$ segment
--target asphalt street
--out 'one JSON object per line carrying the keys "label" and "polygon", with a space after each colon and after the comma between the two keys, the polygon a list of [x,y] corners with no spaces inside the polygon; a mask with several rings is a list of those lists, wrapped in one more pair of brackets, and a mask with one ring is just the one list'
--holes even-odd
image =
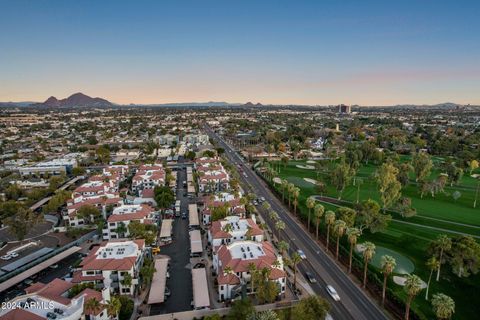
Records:
{"label": "asphalt street", "polygon": [[[280,233],[280,238],[290,243],[291,250],[301,249],[308,258],[301,262],[298,267],[303,274],[307,271],[311,272],[317,279],[317,283],[311,285],[314,291],[328,300],[332,307],[330,313],[334,319],[363,319],[368,320],[389,318],[385,312],[360,289],[312,237],[303,229],[286,208],[269,189],[264,183],[232,148],[210,128],[205,127],[207,134],[218,142],[219,146],[225,149],[225,153],[229,160],[236,166],[240,164],[244,170],[240,176],[243,183],[251,187],[253,193],[260,197],[264,197],[270,204],[272,208],[286,224],[286,228]],[[336,302],[328,295],[325,288],[326,284],[333,285],[342,300]],[[273,224],[268,217],[264,217],[273,231]]]}
{"label": "asphalt street", "polygon": [[[188,219],[175,218],[172,232],[173,238],[173,242],[167,246],[162,246],[160,254],[169,256],[171,260],[169,264],[170,266],[169,273],[171,278],[167,279],[166,286],[170,289],[171,294],[163,304],[153,304],[150,309],[150,315],[162,314],[176,312],[191,310],[192,294],[192,280],[190,264],[190,242],[188,230]],[[185,189],[181,183],[186,180],[186,171],[183,166],[179,164],[177,186],[177,197],[181,202],[181,212],[188,212],[188,197],[184,196]]]}

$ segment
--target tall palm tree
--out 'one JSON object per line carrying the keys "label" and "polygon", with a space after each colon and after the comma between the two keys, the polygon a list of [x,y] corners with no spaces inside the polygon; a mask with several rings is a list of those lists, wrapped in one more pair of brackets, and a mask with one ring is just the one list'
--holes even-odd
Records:
{"label": "tall palm tree", "polygon": [[121,303],[119,299],[117,297],[113,296],[112,296],[110,300],[107,303],[107,312],[108,316],[112,319],[117,318],[121,308]]}
{"label": "tall palm tree", "polygon": [[421,279],[417,276],[413,274],[408,274],[410,275],[406,275],[406,277],[404,287],[404,291],[406,292],[407,296],[405,315],[405,320],[409,320],[409,316],[411,303],[415,297],[422,289],[422,283]]}
{"label": "tall palm tree", "polygon": [[306,206],[308,209],[308,221],[307,226],[308,232],[310,232],[310,228],[311,212],[315,205],[315,198],[314,198],[310,196],[310,197],[307,198],[306,202]]}
{"label": "tall palm tree", "polygon": [[434,294],[431,302],[432,304],[433,311],[434,311],[437,318],[437,319],[442,320],[447,320],[451,318],[455,311],[455,304],[454,300],[450,297],[444,294],[440,293],[436,294]]}
{"label": "tall palm tree", "polygon": [[348,272],[351,273],[352,262],[353,250],[357,242],[358,238],[361,234],[361,230],[359,228],[353,227],[352,228],[348,228],[346,232],[350,246],[349,259],[349,265]]}
{"label": "tall palm tree", "polygon": [[319,227],[320,221],[324,213],[324,206],[320,204],[316,204],[314,208],[314,218],[316,226],[316,239],[318,240],[319,231]]}
{"label": "tall palm tree", "polygon": [[288,242],[282,240],[278,242],[278,250],[279,250],[281,255],[283,256],[288,250],[289,249],[289,245]]}
{"label": "tall palm tree", "polygon": [[335,214],[333,211],[329,210],[325,213],[325,222],[327,226],[327,232],[326,249],[327,253],[328,251],[330,235],[330,229],[331,225],[335,222]]}
{"label": "tall palm tree", "polygon": [[356,199],[356,203],[359,203],[359,201],[360,187],[363,183],[363,179],[359,177],[357,179],[356,177],[357,190]]}
{"label": "tall palm tree", "polygon": [[101,303],[98,299],[94,297],[89,299],[85,302],[85,308],[89,311],[94,314],[98,314],[102,309],[103,307]]}
{"label": "tall palm tree", "polygon": [[288,207],[291,208],[291,197],[293,196],[293,192],[295,188],[295,185],[293,183],[289,183],[288,186]]}
{"label": "tall palm tree", "polygon": [[438,282],[440,278],[440,276],[441,264],[445,262],[444,261],[443,257],[444,253],[450,250],[452,246],[452,240],[447,235],[443,234],[438,236],[438,237],[434,242],[434,247],[439,251],[439,255],[438,260],[440,264],[438,270],[437,268],[437,272],[436,281]]}
{"label": "tall palm tree", "polygon": [[255,288],[254,284],[255,279],[255,275],[257,271],[257,268],[255,264],[253,263],[249,263],[248,266],[248,270],[250,274],[251,292],[253,293]]}
{"label": "tall palm tree", "polygon": [[285,193],[287,192],[288,188],[288,181],[285,179],[283,179],[281,183],[282,195],[282,201],[284,204],[285,200]]}
{"label": "tall palm tree", "polygon": [[292,194],[293,196],[294,214],[296,215],[297,212],[296,211],[298,203],[298,198],[300,194],[300,189],[298,187],[294,187]]}
{"label": "tall palm tree", "polygon": [[278,221],[275,223],[275,227],[277,230],[277,239],[280,240],[280,231],[285,229],[286,226],[284,222],[282,221]]}
{"label": "tall palm tree", "polygon": [[386,293],[386,289],[388,276],[392,273],[396,266],[396,262],[395,258],[389,255],[383,255],[381,258],[381,266],[382,272],[384,276],[383,286],[382,293],[382,305],[384,305]]}
{"label": "tall palm tree", "polygon": [[429,259],[428,260],[426,263],[427,268],[430,270],[429,278],[427,284],[425,299],[426,300],[428,300],[429,288],[432,276],[435,271],[437,271],[440,266],[440,261],[434,256]]}
{"label": "tall palm tree", "polygon": [[375,253],[375,244],[371,242],[364,242],[363,245],[364,249],[363,253],[364,263],[364,268],[363,283],[363,287],[366,287],[367,280],[367,276],[368,264],[369,262],[373,257]]}
{"label": "tall palm tree", "polygon": [[336,258],[338,261],[339,249],[339,239],[344,235],[346,228],[346,223],[342,220],[336,220],[334,226],[334,233],[336,236]]}
{"label": "tall palm tree", "polygon": [[296,282],[297,266],[302,260],[302,259],[298,253],[296,252],[295,251],[292,255],[291,260],[292,266],[293,264],[294,280],[294,288],[296,288]]}

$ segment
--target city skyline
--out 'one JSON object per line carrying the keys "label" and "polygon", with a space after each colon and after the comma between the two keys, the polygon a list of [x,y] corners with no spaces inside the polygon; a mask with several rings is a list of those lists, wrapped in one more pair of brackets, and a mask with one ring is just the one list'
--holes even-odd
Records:
{"label": "city skyline", "polygon": [[2,1],[0,28],[10,31],[0,34],[0,42],[5,49],[0,51],[0,101],[44,101],[50,96],[64,98],[78,91],[93,97],[101,97],[118,104],[150,104],[219,101],[242,103],[328,105],[343,103],[365,105],[428,104],[448,102],[464,104],[480,104],[480,98],[477,92],[480,82],[480,43],[478,39],[480,24],[475,16],[480,6],[472,1],[464,1],[461,6],[452,1],[435,1],[388,3],[378,1],[337,3],[312,1],[277,3],[272,1],[231,3],[213,1],[201,2],[161,2],[145,1],[141,5],[131,2],[86,2],[60,1],[38,2],[20,1],[12,2]]}

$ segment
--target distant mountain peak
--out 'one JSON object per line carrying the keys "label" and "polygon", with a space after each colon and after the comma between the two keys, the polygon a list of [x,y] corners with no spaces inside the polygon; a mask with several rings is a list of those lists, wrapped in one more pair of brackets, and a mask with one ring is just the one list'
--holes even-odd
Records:
{"label": "distant mountain peak", "polygon": [[38,106],[57,107],[110,107],[114,105],[107,100],[100,98],[93,98],[84,94],[79,92],[73,94],[67,98],[59,100],[53,96],[49,97],[44,103],[35,104]]}

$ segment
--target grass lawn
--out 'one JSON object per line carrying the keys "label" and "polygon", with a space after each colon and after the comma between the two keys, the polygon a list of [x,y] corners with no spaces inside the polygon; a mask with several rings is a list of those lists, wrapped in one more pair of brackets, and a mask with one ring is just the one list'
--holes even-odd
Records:
{"label": "grass lawn", "polygon": [[[417,216],[408,219],[404,219],[394,213],[393,218],[409,222],[480,236],[480,203],[476,209],[472,207],[475,194],[476,180],[468,176],[464,176],[459,186],[445,188],[448,195],[440,194],[433,198],[429,195],[425,195],[422,200],[415,184],[409,185],[402,193],[412,199],[413,206],[417,209]],[[421,277],[424,281],[428,281],[429,272],[425,266],[428,257],[426,252],[430,241],[436,238],[442,232],[413,225],[409,225],[396,221],[392,221],[387,229],[383,232],[373,234],[368,232],[361,236],[358,242],[371,241],[378,245],[395,251],[404,256],[414,263],[415,267],[414,273]],[[472,300],[480,289],[480,274],[461,279],[451,273],[447,265],[443,265],[441,282],[437,282],[433,278],[430,289],[430,298],[433,293],[442,292],[452,297],[456,304],[456,312],[453,319],[472,319],[477,318],[476,308],[472,306]],[[301,189],[299,200],[299,209],[304,217],[308,211],[305,205],[306,200],[309,196],[317,194],[314,185],[304,180],[304,178],[317,179],[316,171],[298,168],[297,164],[304,165],[305,161],[290,161],[286,168],[281,166],[279,177],[293,183]],[[360,201],[370,198],[379,201],[379,196],[375,182],[371,178],[376,169],[375,165],[365,165],[360,168],[357,176],[362,177],[364,182],[361,186],[359,197]],[[429,319],[434,318],[431,308],[430,302],[425,300],[425,289],[414,301],[412,307],[422,318]],[[357,197],[357,187],[351,186],[345,190],[342,199],[355,202]],[[389,288],[393,289],[400,298],[405,299],[402,287],[395,284],[390,279]],[[450,195],[454,190],[460,190],[462,196],[456,203]],[[327,184],[327,196],[338,197],[335,189]],[[326,210],[336,210],[336,206],[324,203]],[[432,177],[439,174],[439,170],[432,170]],[[325,232],[325,228],[322,224],[320,232]],[[347,245],[345,237],[343,245]],[[467,224],[458,225],[453,223]],[[427,219],[432,218],[440,220]]]}

